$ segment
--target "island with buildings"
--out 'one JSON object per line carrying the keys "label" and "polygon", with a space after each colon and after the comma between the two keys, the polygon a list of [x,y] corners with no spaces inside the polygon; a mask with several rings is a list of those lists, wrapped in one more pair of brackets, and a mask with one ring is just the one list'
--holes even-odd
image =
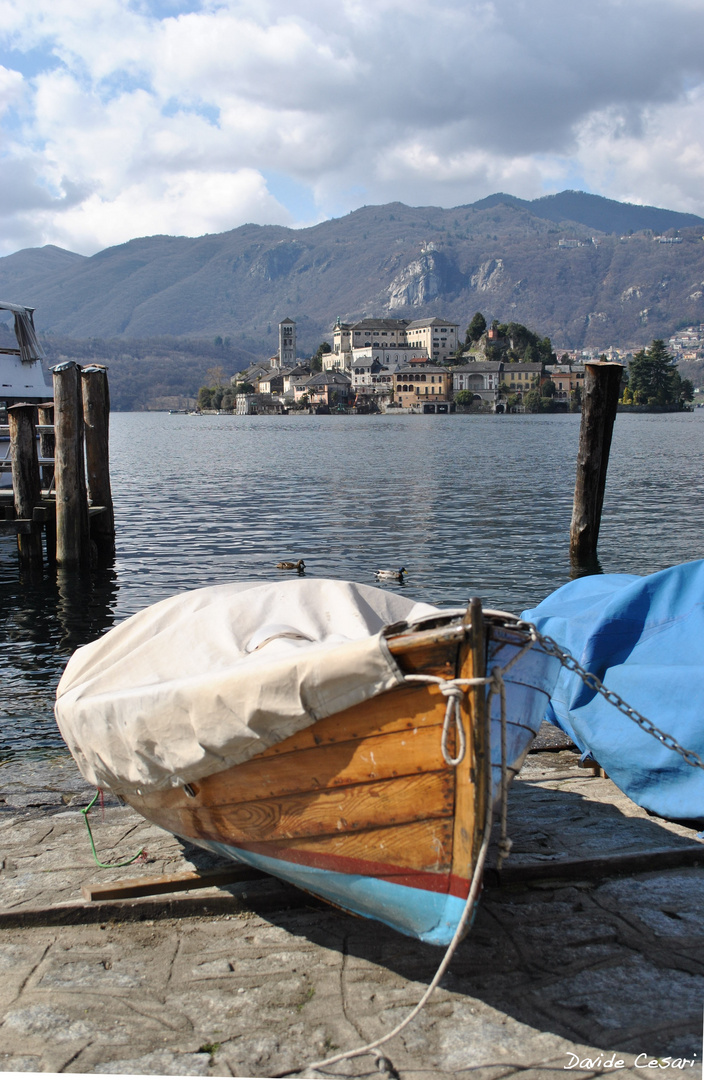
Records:
{"label": "island with buildings", "polygon": [[[437,317],[424,319],[366,318],[350,323],[337,319],[332,330],[332,344],[323,341],[315,356],[305,361],[297,356],[295,319],[286,318],[280,321],[278,353],[233,375],[228,388],[202,388],[198,405],[204,411],[225,409],[243,415],[258,415],[293,411],[379,413],[449,413],[459,409],[479,412],[580,411],[586,363],[600,354],[562,352],[559,357],[547,337],[542,339],[518,323],[487,325],[481,313],[476,313],[462,339],[459,324]],[[691,400],[691,383],[680,379],[684,389],[673,394],[673,400]],[[623,356],[613,348],[599,355],[623,362]],[[671,376],[676,374],[673,357],[667,353]]]}

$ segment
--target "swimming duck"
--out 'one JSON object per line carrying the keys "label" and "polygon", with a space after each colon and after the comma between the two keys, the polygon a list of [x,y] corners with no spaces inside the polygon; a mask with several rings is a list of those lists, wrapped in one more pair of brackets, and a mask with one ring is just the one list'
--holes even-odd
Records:
{"label": "swimming duck", "polygon": [[276,568],[282,570],[295,570],[301,575],[305,570],[305,565],[304,560],[301,559],[296,562],[288,561],[278,562]]}
{"label": "swimming duck", "polygon": [[388,580],[403,581],[406,571],[406,567],[401,567],[397,570],[377,570],[375,573],[377,580]]}

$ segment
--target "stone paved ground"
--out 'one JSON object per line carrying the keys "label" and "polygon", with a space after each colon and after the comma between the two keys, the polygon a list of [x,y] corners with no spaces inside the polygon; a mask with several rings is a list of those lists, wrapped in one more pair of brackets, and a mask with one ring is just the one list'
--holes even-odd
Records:
{"label": "stone paved ground", "polygon": [[[7,792],[0,832],[0,1070],[222,1076],[317,1075],[305,1063],[374,1038],[391,1029],[419,999],[443,953],[367,921],[351,917],[268,880],[168,898],[87,906],[80,898],[81,883],[204,866],[204,857],[114,804],[92,817],[99,852],[124,857],[146,843],[150,862],[112,872],[95,869],[79,811],[69,805],[80,782],[66,764],[58,801],[42,804],[41,791],[19,803],[26,788]],[[704,859],[701,865],[598,879],[535,880],[485,889],[474,927],[460,947],[439,989],[411,1026],[383,1049],[394,1071],[405,1080],[466,1076],[490,1080],[521,1074],[526,1080],[616,1072],[621,1077],[700,1076],[704,995]],[[534,754],[511,791],[511,831],[516,845],[509,864],[524,869],[597,854],[688,848],[697,841],[695,831],[649,818],[609,783],[577,768],[574,753]],[[335,1065],[329,1075],[383,1076],[370,1056]],[[657,1057],[694,1060],[695,1065],[646,1068]]]}

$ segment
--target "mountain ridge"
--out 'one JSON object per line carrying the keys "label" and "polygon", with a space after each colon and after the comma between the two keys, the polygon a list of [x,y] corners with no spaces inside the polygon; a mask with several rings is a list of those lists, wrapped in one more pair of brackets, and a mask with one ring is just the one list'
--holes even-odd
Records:
{"label": "mountain ridge", "polygon": [[302,229],[252,224],[195,238],[163,235],[136,238],[86,257],[53,245],[22,250],[0,259],[0,297],[35,307],[38,331],[78,339],[228,338],[246,354],[271,355],[277,348],[277,322],[286,315],[296,319],[300,352],[312,352],[339,316],[347,322],[367,315],[415,318],[437,315],[465,325],[477,309],[489,319],[520,322],[551,338],[557,347],[640,346],[689,322],[704,322],[704,218],[659,208],[623,203],[582,192],[567,191],[530,201],[501,193],[455,208],[411,207],[399,202],[358,208],[349,214]]}

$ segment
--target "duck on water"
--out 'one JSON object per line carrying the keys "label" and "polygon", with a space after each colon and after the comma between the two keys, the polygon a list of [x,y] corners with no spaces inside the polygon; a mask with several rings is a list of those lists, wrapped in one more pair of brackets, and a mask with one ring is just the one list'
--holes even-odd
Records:
{"label": "duck on water", "polygon": [[395,581],[402,582],[405,580],[404,576],[407,572],[405,567],[402,566],[396,570],[380,569],[375,572],[375,576],[378,581]]}

